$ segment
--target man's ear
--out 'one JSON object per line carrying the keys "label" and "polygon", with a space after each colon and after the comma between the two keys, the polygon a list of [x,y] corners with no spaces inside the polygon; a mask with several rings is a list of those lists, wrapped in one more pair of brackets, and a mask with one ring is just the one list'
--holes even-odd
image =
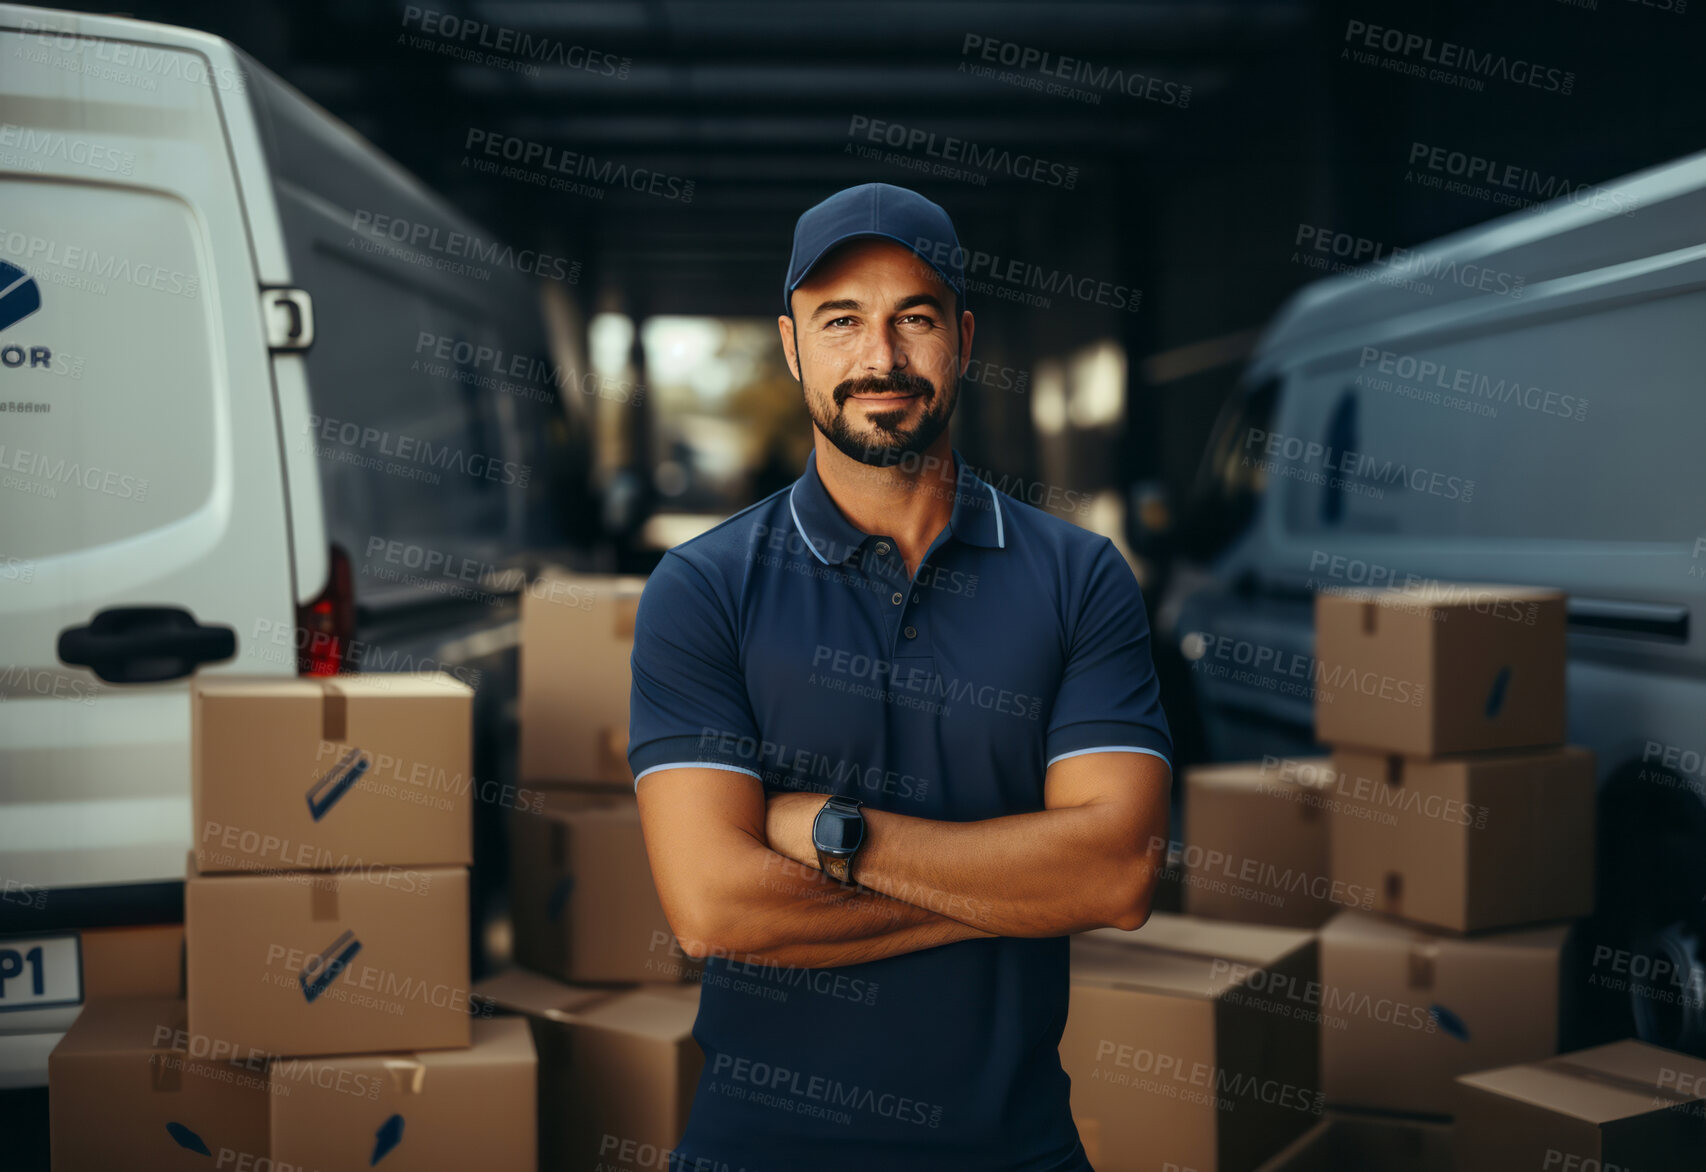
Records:
{"label": "man's ear", "polygon": [[963,377],[969,365],[975,328],[975,321],[970,311],[962,311],[960,315],[960,351],[959,376]]}
{"label": "man's ear", "polygon": [[795,324],[791,314],[778,316],[778,327],[786,362],[791,373],[798,383],[801,379],[799,368],[795,330]]}

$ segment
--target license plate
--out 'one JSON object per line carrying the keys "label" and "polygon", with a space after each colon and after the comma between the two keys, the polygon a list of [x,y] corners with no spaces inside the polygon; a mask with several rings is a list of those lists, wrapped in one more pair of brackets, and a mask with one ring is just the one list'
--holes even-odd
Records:
{"label": "license plate", "polygon": [[57,1006],[82,1004],[83,996],[80,936],[72,935],[0,938],[0,1013]]}

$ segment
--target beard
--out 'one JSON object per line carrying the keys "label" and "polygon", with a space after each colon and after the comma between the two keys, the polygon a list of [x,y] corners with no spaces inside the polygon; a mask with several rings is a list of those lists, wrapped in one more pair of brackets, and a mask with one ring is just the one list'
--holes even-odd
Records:
{"label": "beard", "polygon": [[[860,463],[878,467],[895,465],[908,456],[925,454],[947,427],[954,403],[954,396],[936,387],[928,378],[904,371],[893,371],[887,376],[846,379],[835,387],[825,403],[808,393],[804,396],[814,424],[843,454]],[[845,411],[845,404],[852,395],[892,392],[918,394],[924,412],[911,427],[903,425],[913,401],[906,401],[893,410],[867,411],[869,427],[856,433]]]}

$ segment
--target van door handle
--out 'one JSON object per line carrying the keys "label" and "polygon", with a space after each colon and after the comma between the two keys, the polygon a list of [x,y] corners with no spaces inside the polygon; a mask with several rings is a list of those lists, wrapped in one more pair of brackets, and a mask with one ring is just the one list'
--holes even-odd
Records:
{"label": "van door handle", "polygon": [[57,655],[64,664],[89,668],[101,680],[112,683],[146,683],[168,681],[193,674],[200,664],[230,659],[235,655],[236,639],[233,627],[200,624],[187,610],[173,607],[114,607],[98,612],[88,625],[63,629],[57,641]]}

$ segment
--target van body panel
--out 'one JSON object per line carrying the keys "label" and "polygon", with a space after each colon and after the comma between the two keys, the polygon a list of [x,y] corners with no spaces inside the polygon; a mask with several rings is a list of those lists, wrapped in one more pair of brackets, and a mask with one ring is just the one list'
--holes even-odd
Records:
{"label": "van body panel", "polygon": [[[1702,153],[1423,245],[1404,257],[1315,283],[1290,299],[1260,341],[1243,383],[1250,388],[1277,380],[1280,389],[1270,417],[1242,430],[1236,459],[1265,462],[1253,522],[1216,558],[1213,583],[1183,599],[1173,634],[1189,661],[1212,759],[1315,749],[1309,689],[1287,696],[1278,681],[1218,672],[1202,649],[1219,640],[1309,662],[1313,647],[1311,592],[1424,579],[1551,585],[1570,594],[1569,739],[1595,749],[1602,778],[1659,744],[1706,750],[1696,717],[1706,699],[1706,646],[1689,632],[1706,600],[1706,482],[1691,455],[1706,427],[1698,373],[1706,366],[1706,251],[1698,232],[1706,217],[1706,155]],[[1608,614],[1641,621],[1595,621]]]}
{"label": "van body panel", "polygon": [[0,97],[19,142],[0,165],[6,215],[0,257],[36,283],[41,307],[0,330],[0,342],[51,351],[48,367],[0,370],[9,397],[44,403],[40,413],[9,412],[0,426],[9,480],[0,544],[28,567],[0,588],[0,660],[9,665],[0,712],[0,851],[15,882],[46,888],[181,879],[190,831],[187,678],[147,684],[112,684],[59,658],[60,636],[114,607],[171,607],[235,634],[236,655],[223,670],[293,675],[293,573],[270,363],[261,326],[251,222],[230,143],[253,133],[242,101],[230,102],[236,59],[213,37],[156,34],[155,25],[0,7]]}

